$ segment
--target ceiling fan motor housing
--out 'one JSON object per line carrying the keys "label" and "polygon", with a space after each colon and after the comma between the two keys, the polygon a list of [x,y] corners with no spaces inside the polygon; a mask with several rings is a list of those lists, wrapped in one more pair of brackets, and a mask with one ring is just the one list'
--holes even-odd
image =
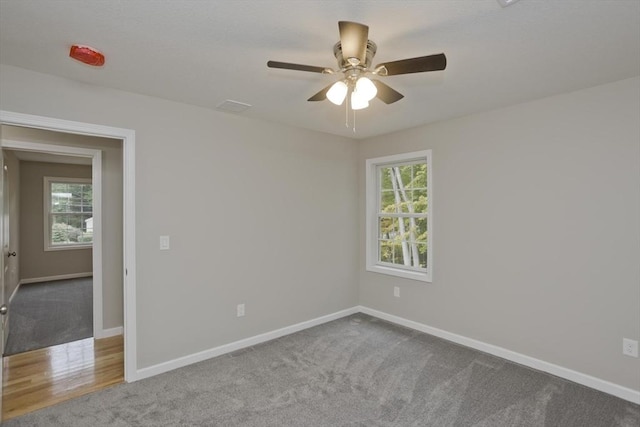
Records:
{"label": "ceiling fan motor housing", "polygon": [[342,47],[340,41],[335,44],[333,49],[335,58],[337,59],[338,66],[341,72],[349,71],[351,69],[356,69],[364,71],[370,69],[372,62],[377,50],[377,45],[372,41],[368,39],[366,50],[366,59],[364,64],[358,64],[354,66],[349,62],[348,58],[344,58],[342,51]]}

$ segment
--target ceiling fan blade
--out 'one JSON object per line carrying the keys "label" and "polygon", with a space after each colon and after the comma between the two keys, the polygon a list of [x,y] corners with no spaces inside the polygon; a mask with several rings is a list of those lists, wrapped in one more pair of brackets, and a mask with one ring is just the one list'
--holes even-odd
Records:
{"label": "ceiling fan blade", "polygon": [[333,71],[327,68],[323,67],[304,65],[299,64],[289,63],[274,61],[268,61],[266,65],[270,68],[288,69],[291,70],[303,71],[321,73],[332,73]]}
{"label": "ceiling fan blade", "polygon": [[356,58],[359,62],[351,65],[365,64],[366,60],[366,53],[368,38],[368,31],[369,27],[365,25],[353,22],[345,21],[339,21],[339,27],[341,47],[344,59],[348,61],[353,58]]}
{"label": "ceiling fan blade", "polygon": [[444,70],[447,64],[446,57],[443,53],[432,55],[395,61],[380,64],[375,68],[380,70],[383,66],[386,70],[386,74],[384,71],[379,73],[379,75],[395,75],[415,73],[433,71]]}
{"label": "ceiling fan blade", "polygon": [[372,80],[377,89],[377,93],[376,97],[383,101],[384,103],[389,104],[396,102],[403,98],[404,96],[387,85],[377,80]]}
{"label": "ceiling fan blade", "polygon": [[334,83],[332,83],[308,99],[308,101],[322,101],[326,99],[326,95],[327,93]]}

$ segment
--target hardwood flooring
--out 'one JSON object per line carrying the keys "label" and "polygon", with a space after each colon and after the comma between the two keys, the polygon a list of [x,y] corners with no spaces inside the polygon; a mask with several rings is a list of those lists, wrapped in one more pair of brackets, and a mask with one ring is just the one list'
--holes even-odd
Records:
{"label": "hardwood flooring", "polygon": [[2,421],[77,397],[124,381],[123,336],[119,336],[96,340],[90,338],[10,356],[3,358],[3,366]]}

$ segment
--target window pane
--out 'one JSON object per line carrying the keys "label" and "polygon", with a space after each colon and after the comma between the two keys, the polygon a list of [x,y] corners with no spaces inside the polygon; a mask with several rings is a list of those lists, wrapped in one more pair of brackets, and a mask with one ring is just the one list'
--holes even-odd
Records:
{"label": "window pane", "polygon": [[63,183],[51,183],[51,206],[52,212],[65,212],[69,210],[69,206],[72,195],[68,189],[68,185]]}
{"label": "window pane", "polygon": [[383,190],[392,190],[393,188],[392,184],[391,177],[388,170],[390,168],[381,168],[379,169],[380,177],[380,189]]}
{"label": "window pane", "polygon": [[426,212],[427,195],[426,192],[426,163],[408,165],[379,167],[380,178],[381,177],[379,190],[380,198],[380,212],[411,213]]}
{"label": "window pane", "polygon": [[386,217],[381,217],[378,222],[379,254],[379,261],[395,264],[402,261],[401,237],[399,232],[400,218]]}
{"label": "window pane", "polygon": [[92,243],[93,227],[93,219],[91,214],[51,214],[51,244],[56,245],[87,243]]}
{"label": "window pane", "polygon": [[403,265],[403,251],[402,244],[396,241],[383,240],[385,241],[380,241],[379,249],[380,247],[380,261],[389,263]]}
{"label": "window pane", "polygon": [[426,189],[427,185],[427,167],[426,163],[422,163],[414,165],[413,174],[413,180],[412,189]]}
{"label": "window pane", "polygon": [[413,267],[426,268],[427,230],[427,221],[426,217],[399,218],[392,217],[380,217],[378,220],[378,245],[379,261],[399,265],[403,265]]}
{"label": "window pane", "polygon": [[380,212],[397,212],[395,204],[395,193],[391,190],[383,190],[380,194]]}
{"label": "window pane", "polygon": [[402,226],[399,226],[401,235],[403,236],[405,241],[412,242],[426,242],[426,225],[427,223],[426,218],[422,217],[423,218],[404,218]]}
{"label": "window pane", "polygon": [[387,241],[381,241],[379,247],[379,260],[383,262],[393,263],[393,251],[391,243]]}
{"label": "window pane", "polygon": [[415,218],[416,233],[417,237],[416,236],[416,241],[421,242],[426,242],[427,240],[427,218],[425,217]]}
{"label": "window pane", "polygon": [[53,213],[60,212],[92,212],[92,184],[56,183],[51,184],[51,210]]}
{"label": "window pane", "polygon": [[393,167],[396,173],[396,177],[398,180],[399,186],[403,189],[411,188],[412,175],[413,169],[413,165],[407,165],[403,166],[397,166]]}
{"label": "window pane", "polygon": [[426,243],[419,243],[396,240],[380,240],[379,245],[380,261],[400,265],[417,268],[426,268],[427,264],[427,247]]}
{"label": "window pane", "polygon": [[395,239],[398,234],[399,218],[383,217],[379,219],[379,223],[378,234],[380,239]]}
{"label": "window pane", "polygon": [[412,199],[414,203],[415,211],[418,212],[426,212],[427,204],[427,189],[417,189],[412,191]]}
{"label": "window pane", "polygon": [[419,267],[424,268],[428,267],[427,266],[427,247],[426,243],[424,244],[419,244],[417,245],[419,253]]}
{"label": "window pane", "polygon": [[402,244],[398,242],[394,242],[392,245],[393,249],[393,253],[394,257],[392,262],[395,264],[403,265],[404,264],[403,249]]}
{"label": "window pane", "polygon": [[426,241],[427,229],[427,217],[421,217],[399,218],[393,217],[380,217],[378,220],[378,238],[381,239],[392,240],[396,239],[400,241],[418,242],[420,243]]}

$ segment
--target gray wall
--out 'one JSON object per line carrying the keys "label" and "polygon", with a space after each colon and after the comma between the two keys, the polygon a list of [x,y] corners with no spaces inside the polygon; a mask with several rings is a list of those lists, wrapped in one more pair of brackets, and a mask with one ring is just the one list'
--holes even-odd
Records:
{"label": "gray wall", "polygon": [[[8,66],[0,66],[1,109],[136,130],[136,220],[138,369],[354,306],[358,303],[545,360],[638,390],[638,360],[621,356],[621,337],[640,338],[638,191],[639,173],[638,78],[359,142],[153,98],[84,84]],[[365,158],[425,148],[433,148],[435,209],[435,283],[426,284],[364,272],[363,241],[363,168]],[[158,251],[158,235],[171,235],[171,251]],[[235,306],[246,302],[247,316],[236,318]],[[402,286],[401,298],[393,299],[392,285]]]}
{"label": "gray wall", "polygon": [[21,254],[21,250],[19,240],[19,228],[20,220],[19,216],[20,208],[20,194],[19,190],[20,180],[20,162],[12,152],[6,152],[4,156],[5,164],[8,169],[8,205],[10,222],[9,235],[9,252],[16,252],[17,256],[5,258],[5,267],[7,267],[9,272],[5,286],[5,295],[7,299],[11,297],[19,282],[20,277],[19,258]]}
{"label": "gray wall", "polygon": [[[622,355],[622,337],[640,339],[640,121],[640,77],[371,139],[359,144],[360,210],[361,225],[360,300],[362,305],[514,351],[635,389],[640,389],[640,360]],[[430,148],[433,152],[434,218],[434,279],[431,285],[364,271],[364,166],[366,158]],[[393,285],[401,286],[401,298],[393,298]]]}
{"label": "gray wall", "polygon": [[[136,132],[136,221],[138,369],[348,308],[357,304],[357,204],[356,145],[354,141],[163,100],[84,84],[2,65],[0,72],[1,109],[132,129]],[[171,251],[158,250],[159,235],[171,235]],[[246,317],[236,318],[236,304],[246,303]]]}
{"label": "gray wall", "polygon": [[20,211],[22,215],[20,223],[20,244],[21,250],[19,258],[21,280],[36,279],[71,274],[92,272],[92,248],[87,248],[67,250],[44,251],[44,176],[76,178],[91,178],[91,166],[83,165],[67,165],[69,164],[20,161]]}
{"label": "gray wall", "polygon": [[2,126],[2,137],[7,140],[89,148],[102,150],[102,178],[103,238],[102,245],[103,271],[102,275],[103,287],[103,328],[108,329],[123,326],[123,255],[122,228],[123,208],[122,201],[123,197],[122,162],[122,142],[118,140],[70,134],[9,126]]}

